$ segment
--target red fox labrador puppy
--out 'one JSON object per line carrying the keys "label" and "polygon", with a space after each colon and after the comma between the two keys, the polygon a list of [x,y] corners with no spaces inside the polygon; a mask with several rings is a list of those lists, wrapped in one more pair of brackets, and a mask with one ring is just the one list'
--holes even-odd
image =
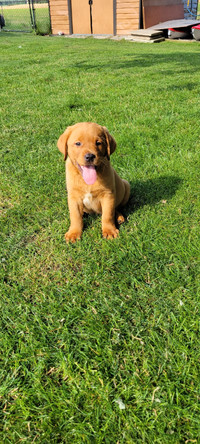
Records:
{"label": "red fox labrador puppy", "polygon": [[65,235],[66,241],[74,242],[81,237],[83,226],[83,212],[90,213],[94,212],[102,214],[102,231],[103,237],[109,239],[116,238],[119,232],[115,225],[115,214],[119,225],[125,220],[118,210],[118,209],[126,204],[129,198],[130,192],[130,184],[125,180],[120,178],[110,164],[110,155],[116,150],[116,142],[106,128],[95,123],[84,122],[68,127],[58,140],[57,144],[59,149],[64,155],[66,162],[66,180],[68,196],[68,203],[70,214],[71,225],[68,231]]}

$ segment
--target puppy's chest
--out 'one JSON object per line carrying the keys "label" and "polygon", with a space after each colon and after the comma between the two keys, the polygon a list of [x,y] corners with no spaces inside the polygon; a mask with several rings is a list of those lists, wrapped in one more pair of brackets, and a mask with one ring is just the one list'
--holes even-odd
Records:
{"label": "puppy's chest", "polygon": [[91,193],[86,193],[83,199],[83,203],[86,208],[88,209],[92,209],[92,201],[94,201],[94,199]]}
{"label": "puppy's chest", "polygon": [[83,204],[86,210],[97,212],[101,212],[101,209],[99,200],[95,197],[94,197],[92,193],[88,192],[84,195],[83,200]]}

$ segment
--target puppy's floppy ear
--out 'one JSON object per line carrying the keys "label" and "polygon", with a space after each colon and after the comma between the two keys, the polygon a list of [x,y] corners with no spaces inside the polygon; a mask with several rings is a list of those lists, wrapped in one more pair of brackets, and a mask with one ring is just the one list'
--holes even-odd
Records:
{"label": "puppy's floppy ear", "polygon": [[59,149],[64,156],[64,160],[66,160],[68,152],[68,147],[67,145],[68,139],[72,131],[73,126],[69,126],[59,138],[57,142],[58,149]]}
{"label": "puppy's floppy ear", "polygon": [[115,151],[116,147],[116,143],[115,139],[111,136],[106,127],[103,127],[104,133],[106,138],[107,146],[107,154],[108,160],[110,159],[110,155]]}

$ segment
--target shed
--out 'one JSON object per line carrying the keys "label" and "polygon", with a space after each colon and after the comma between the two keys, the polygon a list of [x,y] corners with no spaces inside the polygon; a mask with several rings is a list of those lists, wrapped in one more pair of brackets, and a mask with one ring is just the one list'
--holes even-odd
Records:
{"label": "shed", "polygon": [[184,18],[184,5],[183,0],[49,0],[52,31],[52,35],[60,33],[69,35],[72,34],[83,34],[89,35],[93,34],[112,35],[125,35],[130,34],[132,30],[143,28],[145,29],[158,23],[167,20]]}

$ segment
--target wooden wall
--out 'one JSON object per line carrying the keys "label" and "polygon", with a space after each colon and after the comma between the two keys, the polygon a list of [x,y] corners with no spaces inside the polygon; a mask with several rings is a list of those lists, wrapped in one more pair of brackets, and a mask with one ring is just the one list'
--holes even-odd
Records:
{"label": "wooden wall", "polygon": [[[139,28],[139,20],[140,0],[116,0],[116,31],[117,35],[125,35],[129,34],[131,30]],[[49,0],[50,6],[51,23],[52,29],[52,34],[58,34],[59,31],[65,34],[70,34],[69,21],[68,4],[67,0]]]}
{"label": "wooden wall", "polygon": [[143,12],[143,24],[144,28],[152,27],[153,25],[170,20],[180,19],[184,19],[184,5],[182,0],[142,0]]}
{"label": "wooden wall", "polygon": [[116,31],[117,35],[125,35],[130,34],[131,31],[135,29],[139,29],[139,21],[140,5],[139,7],[140,1],[138,0],[116,0]]}
{"label": "wooden wall", "polygon": [[[130,34],[132,30],[136,30],[140,28],[141,14],[143,17],[143,27],[146,28],[163,21],[166,21],[172,19],[184,18],[184,5],[183,0],[116,0],[116,35],[125,35]],[[70,34],[70,27],[68,7],[68,0],[49,0],[52,30],[52,34],[57,34],[60,32],[64,34]],[[100,29],[104,32],[101,27],[99,22]],[[101,18],[103,19],[103,14]]]}
{"label": "wooden wall", "polygon": [[52,30],[52,34],[57,34],[61,32],[65,34],[70,34],[69,23],[68,4],[67,0],[49,0],[50,7],[51,23]]}

